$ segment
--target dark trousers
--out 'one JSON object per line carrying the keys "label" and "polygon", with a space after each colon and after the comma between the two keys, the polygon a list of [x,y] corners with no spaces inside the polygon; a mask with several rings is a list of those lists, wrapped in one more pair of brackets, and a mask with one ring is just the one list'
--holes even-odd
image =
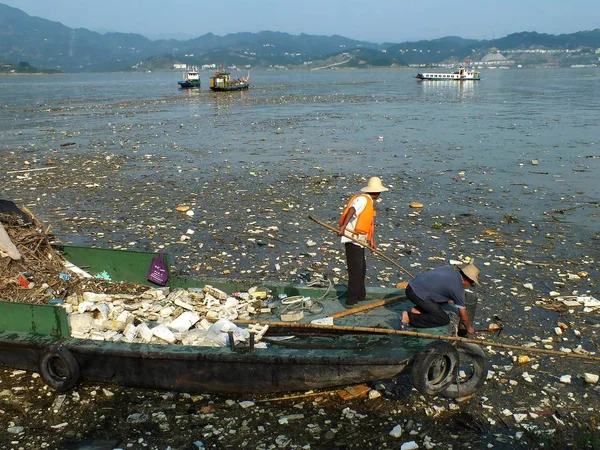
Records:
{"label": "dark trousers", "polygon": [[346,304],[354,304],[365,299],[366,295],[365,281],[366,273],[365,248],[351,243],[345,243],[345,248],[348,276],[348,288],[346,294]]}
{"label": "dark trousers", "polygon": [[[415,314],[409,311],[408,313],[410,326],[420,328],[424,328],[441,326],[446,325],[450,322],[450,318],[437,302],[429,299],[424,300],[417,296],[413,290],[409,285],[406,289],[407,298],[414,304],[421,314]],[[478,301],[477,296],[466,291],[465,296],[465,304],[470,321],[474,320]],[[460,321],[458,335],[465,334],[464,325]]]}

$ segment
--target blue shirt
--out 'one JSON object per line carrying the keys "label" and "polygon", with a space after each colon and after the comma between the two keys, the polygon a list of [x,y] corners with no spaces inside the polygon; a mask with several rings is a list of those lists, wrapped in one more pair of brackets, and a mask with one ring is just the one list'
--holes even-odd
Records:
{"label": "blue shirt", "polygon": [[456,307],[461,308],[465,308],[465,291],[462,282],[462,276],[459,271],[450,266],[442,266],[419,275],[408,283],[417,296],[424,300],[430,299],[438,303],[445,303],[452,299]]}

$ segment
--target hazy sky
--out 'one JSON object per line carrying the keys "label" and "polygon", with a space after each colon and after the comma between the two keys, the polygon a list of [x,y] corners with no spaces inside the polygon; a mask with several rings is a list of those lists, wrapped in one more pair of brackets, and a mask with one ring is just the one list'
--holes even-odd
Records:
{"label": "hazy sky", "polygon": [[214,0],[193,0],[189,1],[163,0],[0,0],[0,2],[20,9],[30,15],[57,21],[74,28],[81,27],[100,32],[113,31],[138,33],[153,39],[166,36],[183,37],[196,37],[209,32],[220,35],[236,32],[280,31],[295,34],[340,35],[350,38],[375,42],[401,42],[409,40],[431,39],[452,35],[466,38],[489,39],[498,38],[514,32],[527,31],[557,34],[600,28],[600,0],[464,0],[459,2],[448,0]]}

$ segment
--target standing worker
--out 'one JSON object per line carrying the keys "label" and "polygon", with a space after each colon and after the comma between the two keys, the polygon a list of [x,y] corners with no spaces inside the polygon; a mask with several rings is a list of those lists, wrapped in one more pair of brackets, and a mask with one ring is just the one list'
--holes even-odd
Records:
{"label": "standing worker", "polygon": [[473,294],[465,292],[465,288],[479,285],[478,277],[480,271],[474,264],[473,259],[468,265],[457,270],[449,265],[439,267],[419,275],[410,281],[406,289],[406,296],[415,306],[409,311],[403,311],[401,321],[401,329],[405,329],[407,325],[419,328],[435,327],[445,325],[450,322],[450,318],[443,310],[439,304],[453,304],[458,310],[458,314],[460,318],[459,335],[471,334],[476,333],[471,323],[474,318],[478,298]]}
{"label": "standing worker", "polygon": [[[382,192],[390,190],[384,187],[379,177],[371,177],[365,187],[361,189],[362,193],[357,194],[352,197],[345,208],[339,222],[340,228],[338,233],[345,247],[348,275],[348,287],[346,295],[346,307],[352,307],[366,298],[365,278],[366,274],[365,247],[368,246],[371,250],[375,250],[374,231],[374,223],[375,213],[374,202]],[[353,241],[347,237],[360,241],[362,245]]]}

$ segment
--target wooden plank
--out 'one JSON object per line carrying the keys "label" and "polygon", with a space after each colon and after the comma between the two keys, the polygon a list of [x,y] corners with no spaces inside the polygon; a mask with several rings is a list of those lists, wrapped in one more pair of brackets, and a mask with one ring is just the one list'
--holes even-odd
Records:
{"label": "wooden plank", "polygon": [[337,392],[342,399],[346,401],[362,397],[368,394],[369,391],[371,390],[369,386],[365,384],[358,384],[360,385],[349,386]]}
{"label": "wooden plank", "polygon": [[370,310],[375,308],[393,303],[406,298],[406,295],[399,295],[390,298],[377,301],[354,308],[348,310],[342,311],[335,313],[329,315],[329,317],[336,319],[361,312]]}

